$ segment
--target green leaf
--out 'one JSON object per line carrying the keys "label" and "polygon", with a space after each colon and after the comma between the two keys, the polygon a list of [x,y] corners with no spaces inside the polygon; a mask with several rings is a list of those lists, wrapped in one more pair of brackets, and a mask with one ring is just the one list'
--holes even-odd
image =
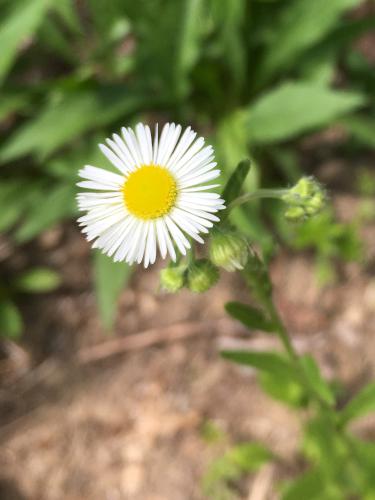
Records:
{"label": "green leaf", "polygon": [[110,258],[98,251],[94,252],[94,272],[97,300],[100,314],[103,324],[107,329],[111,329],[114,322],[117,305],[117,301],[121,292],[129,278],[131,274],[131,268],[125,263],[113,262]]}
{"label": "green leaf", "polygon": [[311,386],[315,391],[324,401],[330,405],[334,405],[335,399],[331,389],[327,382],[322,377],[318,366],[313,358],[309,355],[305,355],[300,358],[301,364],[304,370],[305,375],[307,378]]}
{"label": "green leaf", "polygon": [[325,126],[362,105],[365,101],[360,94],[338,91],[323,87],[319,84],[296,82],[289,82],[281,85],[261,97],[248,109],[247,126],[249,134],[249,140],[254,143],[265,143],[283,141],[316,128]]}
{"label": "green leaf", "polygon": [[369,413],[375,412],[375,382],[371,382],[363,388],[352,398],[341,412],[341,422],[345,424],[354,419],[364,416]]}
{"label": "green leaf", "polygon": [[345,11],[359,4],[360,0],[295,0],[285,8],[279,21],[273,27],[273,32],[269,39],[268,50],[264,58],[260,69],[261,81],[269,78],[277,72],[288,70],[298,56],[321,40],[334,28]]}
{"label": "green leaf", "polygon": [[[226,207],[236,198],[238,197],[241,191],[244,182],[250,170],[250,161],[246,159],[240,162],[228,180],[222,194],[222,197],[225,201]],[[221,212],[220,217],[222,222],[226,219],[229,214],[228,208],[227,208]]]}
{"label": "green leaf", "polygon": [[34,293],[39,293],[48,292],[56,289],[60,284],[61,280],[59,275],[54,271],[50,269],[46,268],[34,268],[24,273],[16,280],[14,284],[16,288],[23,292]]}
{"label": "green leaf", "polygon": [[221,354],[224,358],[239,364],[253,367],[263,371],[279,375],[295,376],[295,370],[287,360],[279,354],[277,353],[262,351],[255,352],[245,351],[234,351],[222,351]]}
{"label": "green leaf", "polygon": [[28,122],[17,131],[4,146],[0,154],[0,160],[9,161],[32,152],[42,158],[46,157],[65,144],[78,137],[85,132],[96,127],[104,125],[133,112],[141,106],[147,106],[147,99],[141,97],[132,93],[123,87],[106,87],[95,91],[87,90],[65,95],[59,103],[48,104],[37,116],[34,120]]}
{"label": "green leaf", "polygon": [[263,391],[273,398],[282,402],[294,408],[300,408],[305,407],[308,402],[308,398],[304,388],[293,373],[283,373],[279,372],[273,373],[262,371],[259,376],[259,381]]}
{"label": "green leaf", "polygon": [[282,496],[282,500],[314,500],[323,499],[322,494],[322,480],[321,475],[318,470],[312,469],[299,476],[292,482],[291,481]]}
{"label": "green leaf", "polygon": [[185,95],[188,89],[188,76],[199,55],[200,43],[202,32],[201,20],[203,0],[183,0],[179,6],[179,29],[177,33],[177,40],[175,40],[176,48],[176,56],[174,65],[176,82],[177,93],[181,97]]}
{"label": "green leaf", "polygon": [[22,319],[19,312],[17,308],[13,302],[7,299],[2,299],[0,302],[0,336],[4,336],[13,338],[17,338],[21,335],[23,326]]}
{"label": "green leaf", "polygon": [[249,442],[237,445],[228,450],[225,455],[214,461],[208,469],[203,478],[202,485],[205,495],[209,497],[222,500],[232,498],[228,483],[239,479],[243,474],[256,471],[264,464],[268,462],[273,458],[273,454],[265,447],[261,443]]}
{"label": "green leaf", "polygon": [[330,415],[326,413],[321,412],[315,419],[309,421],[305,427],[305,433],[303,441],[303,451],[305,456],[310,462],[318,464],[326,481],[339,486],[343,491],[353,486],[353,478],[350,472],[350,466],[347,467],[350,463],[352,453]]}
{"label": "green leaf", "polygon": [[0,45],[1,49],[0,68],[0,84],[1,84],[16,57],[21,44],[25,40],[33,34],[43,19],[49,6],[53,3],[52,0],[28,0],[27,2],[23,2],[7,17],[2,19],[0,27]]}
{"label": "green leaf", "polygon": [[262,330],[266,332],[274,332],[274,325],[267,319],[262,311],[254,307],[244,304],[237,302],[230,302],[225,305],[226,311],[233,317],[250,329],[255,329]]}
{"label": "green leaf", "polygon": [[28,102],[29,102],[29,98],[25,92],[25,94],[19,93],[12,93],[6,94],[2,93],[4,94],[0,98],[0,121],[6,118],[10,113],[14,113],[27,106]]}
{"label": "green leaf", "polygon": [[371,148],[375,148],[375,122],[374,118],[368,116],[358,115],[353,115],[340,120],[340,124],[359,142]]}
{"label": "green leaf", "polygon": [[77,209],[74,197],[76,190],[74,185],[57,185],[59,186],[47,189],[47,193],[43,190],[37,192],[33,198],[32,202],[24,222],[18,229],[15,234],[16,240],[21,243],[29,240],[37,235],[44,230],[52,226],[61,220],[70,217],[76,213]]}

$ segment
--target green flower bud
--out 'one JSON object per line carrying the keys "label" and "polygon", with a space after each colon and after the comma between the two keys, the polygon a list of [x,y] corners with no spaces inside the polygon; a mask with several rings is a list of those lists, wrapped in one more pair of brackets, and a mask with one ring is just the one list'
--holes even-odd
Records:
{"label": "green flower bud", "polygon": [[312,177],[304,177],[299,180],[297,184],[291,188],[283,195],[282,199],[288,206],[284,216],[288,219],[295,222],[303,220],[315,215],[323,209],[326,203],[326,194],[324,190],[317,180]]}
{"label": "green flower bud", "polygon": [[160,271],[160,282],[162,289],[170,293],[175,293],[183,287],[185,283],[185,276],[186,266],[179,266],[175,267],[168,267]]}
{"label": "green flower bud", "polygon": [[187,286],[192,292],[199,293],[205,292],[217,283],[219,279],[219,272],[217,268],[207,259],[201,259],[196,261],[190,266],[188,270],[187,281]]}
{"label": "green flower bud", "polygon": [[215,231],[211,238],[210,248],[209,253],[211,262],[215,265],[223,268],[231,272],[238,270],[242,270],[246,264],[248,257],[248,245],[245,238],[240,234],[233,232],[223,232]]}
{"label": "green flower bud", "polygon": [[306,216],[305,211],[302,207],[294,206],[285,211],[284,214],[287,220],[294,222],[302,221],[302,220],[306,219]]}

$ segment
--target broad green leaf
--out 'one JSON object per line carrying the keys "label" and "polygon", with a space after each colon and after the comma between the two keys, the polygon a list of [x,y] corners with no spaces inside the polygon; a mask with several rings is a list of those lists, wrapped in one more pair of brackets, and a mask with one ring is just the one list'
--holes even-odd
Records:
{"label": "broad green leaf", "polygon": [[259,98],[248,110],[247,126],[249,135],[249,140],[254,143],[265,143],[283,141],[316,128],[325,126],[361,106],[364,102],[363,97],[359,94],[328,89],[316,84],[297,82],[289,82],[280,86]]}
{"label": "broad green leaf", "polygon": [[23,292],[34,293],[40,293],[52,291],[56,289],[60,284],[61,280],[59,275],[54,271],[50,269],[46,268],[34,268],[28,271],[27,271],[17,278],[14,284],[16,288]]}
{"label": "broad green leaf", "polygon": [[1,19],[0,30],[0,45],[1,49],[0,68],[0,84],[13,63],[22,42],[33,34],[44,17],[49,6],[53,3],[52,0],[28,0],[20,4],[9,16]]}
{"label": "broad green leaf", "polygon": [[15,233],[15,237],[18,242],[24,242],[34,237],[44,230],[52,226],[61,220],[73,216],[77,211],[75,199],[75,195],[76,189],[74,185],[59,185],[55,187],[46,188],[35,194],[25,220]]}
{"label": "broad green leaf", "polygon": [[33,121],[29,121],[15,133],[5,145],[0,153],[0,160],[8,161],[30,153],[36,154],[40,157],[44,157],[52,153],[65,144],[77,138],[86,131],[106,124],[132,113],[141,106],[147,105],[147,99],[135,95],[123,87],[106,87],[95,91],[87,90],[65,95],[58,104],[48,104],[37,116]]}
{"label": "broad green leaf", "polygon": [[279,21],[273,28],[273,33],[269,40],[268,46],[268,50],[264,58],[260,69],[261,81],[269,78],[278,72],[287,70],[298,56],[321,40],[334,28],[344,13],[349,9],[359,4],[361,0],[294,0],[290,5],[285,8]]}
{"label": "broad green leaf", "polygon": [[16,338],[21,335],[23,326],[22,319],[18,310],[14,303],[8,299],[0,299],[0,337],[3,336],[7,337]]}
{"label": "broad green leaf", "polygon": [[264,312],[263,312],[257,308],[244,304],[237,302],[230,302],[225,305],[226,311],[233,317],[250,329],[262,330],[266,332],[274,332],[274,326],[265,316]]}
{"label": "broad green leaf", "polygon": [[333,405],[335,399],[330,387],[326,381],[322,377],[318,366],[315,361],[311,356],[305,355],[299,359],[304,370],[305,375],[309,381],[310,385],[314,390],[324,401],[330,405]]}
{"label": "broad green leaf", "polygon": [[276,375],[295,376],[295,370],[287,360],[278,353],[258,351],[259,352],[241,351],[236,351],[222,351],[221,354],[224,358],[239,364],[250,366],[262,371],[269,372]]}
{"label": "broad green leaf", "polygon": [[131,269],[126,263],[120,262],[113,262],[110,258],[98,251],[94,252],[94,275],[97,300],[100,314],[103,324],[107,329],[111,329],[114,322],[117,306],[117,302],[120,294],[131,274]]}
{"label": "broad green leaf", "polygon": [[343,424],[345,424],[352,420],[366,415],[366,414],[375,412],[375,382],[371,382],[360,390],[348,403],[344,408],[341,413],[341,420]]}

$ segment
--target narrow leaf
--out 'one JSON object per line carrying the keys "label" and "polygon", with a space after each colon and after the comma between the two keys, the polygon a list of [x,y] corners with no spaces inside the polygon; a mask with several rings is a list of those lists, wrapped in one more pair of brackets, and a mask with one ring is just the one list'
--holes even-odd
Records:
{"label": "narrow leaf", "polygon": [[321,40],[334,28],[345,11],[359,4],[360,0],[295,0],[285,8],[279,22],[274,27],[273,35],[270,38],[268,51],[263,61],[260,69],[260,73],[262,81],[269,78],[276,73],[280,71],[284,71],[290,67],[298,56]]}
{"label": "narrow leaf", "polygon": [[225,305],[226,311],[234,318],[239,321],[247,327],[251,329],[255,329],[262,330],[266,332],[274,332],[274,325],[267,319],[262,311],[254,307],[244,304],[237,302],[230,302]]}
{"label": "narrow leaf", "polygon": [[15,133],[5,145],[0,154],[0,160],[9,161],[24,155],[32,153],[37,154],[41,157],[45,157],[81,134],[96,127],[106,124],[135,111],[142,104],[146,106],[145,102],[141,100],[140,96],[132,94],[124,87],[107,87],[94,91],[80,91],[73,94],[68,94],[57,104],[48,104],[37,116],[34,120],[28,122]]}
{"label": "narrow leaf", "polygon": [[295,376],[295,372],[292,366],[288,362],[287,360],[277,353],[258,351],[260,352],[238,351],[222,351],[221,354],[224,358],[236,363],[256,368],[262,371],[289,376]]}
{"label": "narrow leaf", "polygon": [[341,414],[341,421],[345,424],[354,419],[364,416],[369,413],[375,412],[375,382],[372,382],[367,385],[358,393],[353,397],[342,411]]}
{"label": "narrow leaf", "polygon": [[110,330],[113,325],[119,296],[131,274],[131,268],[125,263],[115,263],[110,258],[98,251],[94,252],[94,274],[97,300],[100,314],[104,327]]}
{"label": "narrow leaf", "polygon": [[315,390],[324,401],[331,405],[334,403],[334,396],[331,389],[328,384],[321,375],[319,368],[314,359],[310,356],[306,355],[306,356],[301,357],[301,363],[304,369],[304,372],[314,390]]}
{"label": "narrow leaf", "polygon": [[22,2],[6,19],[2,18],[0,28],[0,45],[1,49],[0,68],[0,84],[13,63],[22,42],[32,35],[38,27],[38,26],[43,19],[47,9],[53,0],[29,0],[26,2]]}
{"label": "narrow leaf", "polygon": [[222,194],[222,197],[224,200],[227,208],[221,212],[220,217],[221,222],[224,222],[227,218],[229,214],[228,206],[234,199],[238,197],[241,191],[244,182],[250,170],[250,160],[244,160],[239,163],[234,171],[231,175],[227,182]]}

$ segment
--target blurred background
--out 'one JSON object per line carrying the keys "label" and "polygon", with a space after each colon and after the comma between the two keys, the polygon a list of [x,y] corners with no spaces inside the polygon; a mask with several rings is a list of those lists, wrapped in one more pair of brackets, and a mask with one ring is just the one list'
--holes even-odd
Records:
{"label": "blurred background", "polygon": [[[275,286],[275,299],[299,351],[314,353],[328,379],[341,382],[349,394],[375,375],[375,280],[375,1],[355,0],[0,0],[0,447],[0,498],[36,500],[192,500],[229,498],[254,500],[279,499],[276,485],[301,471],[304,465],[298,457],[299,421],[294,413],[260,391],[253,372],[234,367],[219,357],[220,347],[272,348],[273,340],[255,332],[250,339],[241,326],[225,316],[224,302],[247,297],[241,281],[226,272],[215,289],[199,297],[186,291],[170,296],[159,292],[160,262],[148,271],[117,264],[91,250],[75,224],[77,171],[85,164],[108,166],[96,144],[125,125],[173,121],[196,128],[214,146],[224,181],[242,158],[251,157],[252,169],[245,188],[289,186],[303,175],[315,175],[329,190],[330,206],[314,219],[294,225],[286,222],[278,201],[254,202],[233,212],[232,221],[268,259]],[[209,465],[232,444],[245,440],[263,441],[283,458],[283,462],[243,476],[225,489]],[[370,417],[357,425],[356,433],[368,439],[375,439],[375,419]]]}

